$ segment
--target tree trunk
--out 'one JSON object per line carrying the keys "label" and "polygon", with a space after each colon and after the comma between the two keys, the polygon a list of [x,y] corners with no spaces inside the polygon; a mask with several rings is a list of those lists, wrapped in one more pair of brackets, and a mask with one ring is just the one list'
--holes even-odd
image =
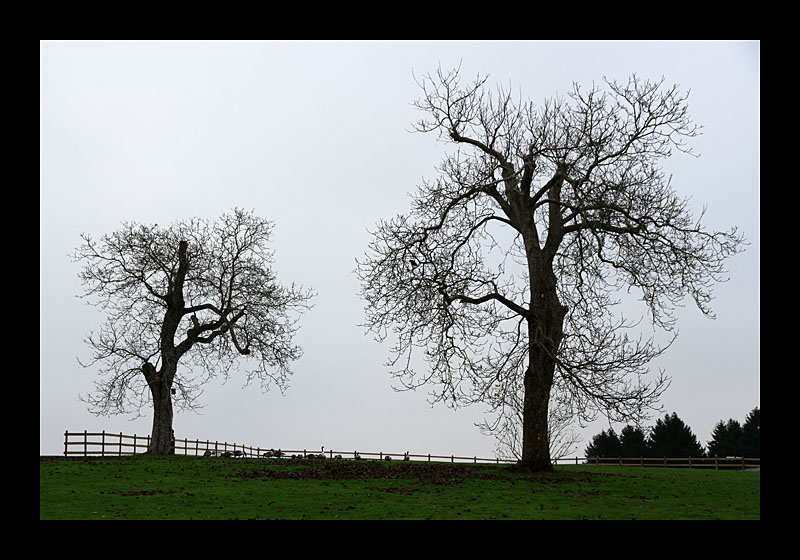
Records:
{"label": "tree trunk", "polygon": [[151,438],[148,453],[160,455],[174,454],[173,431],[172,425],[173,419],[173,413],[171,399],[170,390],[162,386],[158,386],[151,389],[154,402],[154,414]]}
{"label": "tree trunk", "polygon": [[[532,361],[525,374],[524,385],[525,390],[523,408],[523,436],[521,465],[534,471],[553,471],[550,455],[548,433],[548,410],[554,370],[554,362],[545,360],[540,357]],[[531,354],[542,354],[532,350]]]}
{"label": "tree trunk", "polygon": [[173,411],[171,399],[171,381],[175,375],[167,375],[163,366],[161,372],[156,373],[152,365],[146,363],[144,367],[153,400],[153,408],[154,414],[152,430],[148,453],[159,455],[167,455],[174,454],[173,423]]}
{"label": "tree trunk", "polygon": [[553,471],[553,466],[551,460],[549,447],[548,418],[550,394],[554,379],[557,351],[563,336],[563,322],[567,308],[561,305],[557,297],[555,277],[551,271],[531,267],[531,312],[528,318],[529,364],[524,380],[523,422],[522,431],[523,439],[521,465],[535,471]]}

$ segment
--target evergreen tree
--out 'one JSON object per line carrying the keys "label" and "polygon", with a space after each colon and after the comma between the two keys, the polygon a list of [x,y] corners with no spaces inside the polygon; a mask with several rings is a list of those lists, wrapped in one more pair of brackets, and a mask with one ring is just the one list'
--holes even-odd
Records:
{"label": "evergreen tree", "polygon": [[622,457],[634,458],[637,457],[648,457],[648,451],[645,434],[641,428],[632,426],[625,426],[621,432],[620,442],[621,444],[621,453]]}
{"label": "evergreen tree", "polygon": [[594,436],[592,441],[586,449],[585,454],[587,458],[596,457],[621,457],[621,443],[619,438],[611,427],[608,432],[604,431]]}
{"label": "evergreen tree", "polygon": [[712,438],[708,443],[708,456],[726,457],[733,456],[737,457],[743,456],[743,429],[737,420],[729,419],[727,423],[720,421],[716,424],[712,433]]}
{"label": "evergreen tree", "polygon": [[760,458],[760,410],[757,406],[747,415],[742,431],[742,457]]}
{"label": "evergreen tree", "polygon": [[690,428],[673,412],[672,416],[666,415],[664,419],[658,419],[648,439],[648,446],[651,457],[672,457],[676,458],[699,457],[705,457],[705,452]]}

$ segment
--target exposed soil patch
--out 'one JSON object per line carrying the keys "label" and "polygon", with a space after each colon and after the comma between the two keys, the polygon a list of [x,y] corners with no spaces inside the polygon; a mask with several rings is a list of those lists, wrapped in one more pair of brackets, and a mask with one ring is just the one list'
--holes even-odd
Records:
{"label": "exposed soil patch", "polygon": [[127,491],[105,492],[99,492],[102,494],[115,494],[123,496],[145,496],[163,494],[171,494],[176,492],[170,490],[164,491],[158,490],[141,490],[137,491]]}
{"label": "exposed soil patch", "polygon": [[614,476],[601,473],[534,473],[510,466],[506,468],[485,468],[480,465],[460,463],[449,464],[416,462],[402,462],[386,463],[378,461],[285,459],[277,461],[268,461],[262,464],[249,462],[246,469],[222,476],[234,478],[293,479],[416,479],[434,483],[445,484],[467,479],[532,480],[541,482],[560,483],[581,481],[586,482],[597,476]]}

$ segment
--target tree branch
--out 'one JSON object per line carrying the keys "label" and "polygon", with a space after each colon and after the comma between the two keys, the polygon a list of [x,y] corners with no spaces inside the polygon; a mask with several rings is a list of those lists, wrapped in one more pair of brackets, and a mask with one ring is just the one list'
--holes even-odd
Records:
{"label": "tree branch", "polygon": [[448,294],[444,288],[440,288],[439,291],[448,305],[455,301],[476,305],[494,300],[502,304],[520,316],[527,318],[529,314],[529,310],[524,307],[519,305],[496,292],[491,292],[477,298],[470,297],[463,294]]}

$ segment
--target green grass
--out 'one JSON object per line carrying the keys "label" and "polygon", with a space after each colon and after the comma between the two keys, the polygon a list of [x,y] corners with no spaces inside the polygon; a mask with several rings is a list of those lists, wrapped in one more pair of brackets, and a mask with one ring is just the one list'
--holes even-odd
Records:
{"label": "green grass", "polygon": [[129,457],[85,458],[40,457],[40,519],[380,519],[760,519],[760,472],[601,466],[557,466],[554,473],[530,474],[512,466],[436,463],[315,460],[233,459],[177,456],[159,457],[141,455]]}

